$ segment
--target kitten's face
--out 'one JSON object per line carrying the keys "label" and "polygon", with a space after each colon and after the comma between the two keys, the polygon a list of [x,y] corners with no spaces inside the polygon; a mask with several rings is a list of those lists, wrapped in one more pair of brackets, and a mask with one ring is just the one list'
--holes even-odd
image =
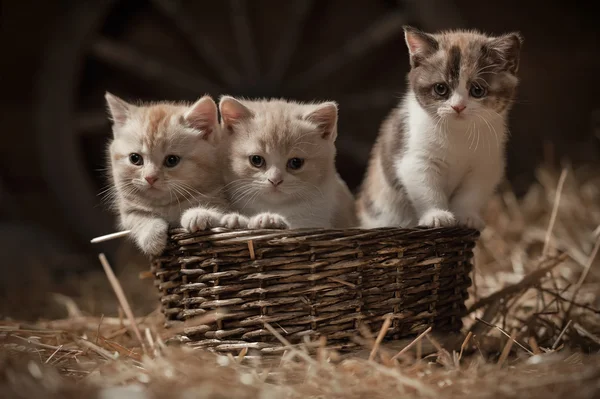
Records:
{"label": "kitten's face", "polygon": [[228,191],[232,200],[242,207],[250,205],[255,202],[271,204],[279,204],[306,201],[322,195],[321,186],[334,169],[335,148],[334,144],[337,119],[337,106],[333,103],[326,103],[319,105],[307,105],[290,103],[281,101],[241,102],[226,96],[221,102],[220,107],[223,121],[224,135],[229,139],[229,162]]}
{"label": "kitten's face", "polygon": [[216,159],[214,142],[218,133],[213,130],[218,129],[216,104],[208,97],[204,97],[191,107],[164,103],[146,106],[134,106],[108,94],[107,99],[114,122],[113,128],[114,138],[109,148],[113,178],[116,190],[130,199],[143,199],[162,204],[180,200],[195,200],[203,195],[202,190],[211,188],[218,184],[215,180]]}
{"label": "kitten's face", "polygon": [[419,103],[431,116],[438,118],[448,117],[452,121],[473,121],[503,115],[510,107],[514,99],[518,81],[516,75],[518,69],[521,40],[519,34],[510,34],[499,37],[491,37],[471,32],[451,32],[433,35],[421,32],[413,28],[405,28],[406,41],[409,49],[412,69],[409,74],[409,81]]}

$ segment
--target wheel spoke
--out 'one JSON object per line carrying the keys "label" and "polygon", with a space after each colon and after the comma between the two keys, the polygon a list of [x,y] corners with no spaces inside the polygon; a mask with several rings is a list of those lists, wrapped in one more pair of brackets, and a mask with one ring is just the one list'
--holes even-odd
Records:
{"label": "wheel spoke", "polygon": [[180,1],[168,0],[152,0],[155,6],[169,18],[173,20],[176,25],[187,38],[194,49],[210,66],[228,86],[234,86],[240,83],[241,78],[240,73],[223,58],[215,46],[197,29],[197,25],[181,7]]}
{"label": "wheel spoke", "polygon": [[297,47],[307,18],[314,2],[313,0],[298,0],[293,3],[292,15],[289,22],[289,28],[283,35],[279,47],[274,56],[272,67],[268,74],[268,78],[271,84],[275,85],[280,83],[291,62],[294,53]]}
{"label": "wheel spoke", "polygon": [[128,45],[116,42],[110,39],[104,38],[99,38],[92,45],[92,55],[98,59],[110,65],[128,72],[130,74],[139,76],[144,79],[168,84],[181,90],[197,96],[209,92],[220,93],[220,88],[213,83],[201,77],[192,75],[166,64],[159,60],[150,58]]}
{"label": "wheel spoke", "polygon": [[352,61],[365,55],[372,49],[382,44],[402,31],[402,27],[406,20],[405,14],[399,11],[394,11],[377,21],[362,32],[356,36],[350,39],[337,51],[322,59],[303,73],[291,79],[292,84],[288,88],[292,90],[298,90],[325,78]]}
{"label": "wheel spoke", "polygon": [[239,53],[244,67],[247,78],[252,81],[258,78],[259,74],[259,66],[257,50],[254,44],[248,12],[247,0],[230,0],[231,13],[232,17],[232,23]]}

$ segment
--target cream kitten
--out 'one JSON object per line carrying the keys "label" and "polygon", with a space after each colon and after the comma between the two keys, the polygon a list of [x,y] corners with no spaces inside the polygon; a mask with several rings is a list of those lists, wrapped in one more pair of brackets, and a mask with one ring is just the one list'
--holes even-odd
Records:
{"label": "cream kitten", "polygon": [[247,101],[225,96],[221,99],[219,107],[221,112],[224,140],[228,140],[225,157],[230,162],[226,172],[226,194],[233,208],[248,216],[252,216],[248,224],[249,228],[301,228],[305,227],[342,228],[356,225],[353,196],[337,173],[335,166],[335,141],[337,134],[337,105],[332,102],[316,104],[302,104],[280,100]]}
{"label": "cream kitten", "polygon": [[410,227],[417,225],[434,227],[460,224],[480,230],[484,225],[479,213],[503,176],[505,167],[504,149],[507,138],[507,116],[515,97],[518,80],[516,76],[522,39],[516,32],[493,38],[470,30],[428,34],[406,26],[405,36],[410,56],[411,70],[408,75],[409,91],[402,102],[382,124],[357,204],[361,225],[365,227],[395,226]]}
{"label": "cream kitten", "polygon": [[114,137],[109,147],[109,157],[111,176],[114,185],[112,195],[120,216],[120,224],[123,229],[131,229],[131,235],[143,253],[153,255],[160,254],[166,246],[169,225],[178,225],[183,211],[201,204],[205,207],[196,210],[190,223],[200,229],[219,224],[223,216],[217,208],[223,209],[225,202],[222,191],[223,181],[217,158],[219,130],[217,107],[211,97],[205,96],[192,105],[161,103],[135,106],[107,92],[106,99],[113,122]]}

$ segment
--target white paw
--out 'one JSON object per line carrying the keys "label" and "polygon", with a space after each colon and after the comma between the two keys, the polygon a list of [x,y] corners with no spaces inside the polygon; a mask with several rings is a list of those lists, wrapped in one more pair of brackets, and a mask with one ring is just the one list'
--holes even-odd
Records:
{"label": "white paw", "polygon": [[467,213],[461,214],[457,213],[458,224],[463,226],[481,231],[485,227],[485,223],[477,213]]}
{"label": "white paw", "polygon": [[169,224],[165,221],[160,219],[157,219],[144,225],[144,227],[134,232],[134,238],[139,247],[145,254],[152,255],[158,255],[162,253],[167,245]]}
{"label": "white paw", "polygon": [[248,223],[248,228],[253,229],[285,229],[289,228],[289,225],[284,217],[280,215],[272,213],[266,212],[253,216]]}
{"label": "white paw", "polygon": [[454,216],[451,212],[445,210],[437,209],[433,209],[428,211],[420,218],[419,222],[419,226],[432,227],[443,227],[452,226],[456,224],[456,220]]}
{"label": "white paw", "polygon": [[222,216],[224,215],[222,213],[212,209],[199,207],[195,208],[191,208],[184,212],[181,219],[181,226],[185,229],[191,232],[194,232],[220,226]]}
{"label": "white paw", "polygon": [[221,217],[220,224],[221,226],[226,227],[230,229],[240,229],[247,228],[249,223],[250,219],[240,214],[236,213],[228,213]]}

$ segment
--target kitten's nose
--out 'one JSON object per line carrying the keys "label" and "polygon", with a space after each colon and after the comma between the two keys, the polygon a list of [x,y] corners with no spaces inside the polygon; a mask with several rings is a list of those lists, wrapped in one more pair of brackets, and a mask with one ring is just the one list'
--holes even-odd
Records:
{"label": "kitten's nose", "polygon": [[154,176],[146,176],[145,179],[151,186],[158,180],[158,177]]}
{"label": "kitten's nose", "polygon": [[461,113],[466,107],[466,106],[461,104],[461,105],[452,106],[452,107],[455,111],[457,113]]}
{"label": "kitten's nose", "polygon": [[283,181],[283,179],[268,179],[268,180],[272,185],[276,187],[276,186],[280,185]]}

